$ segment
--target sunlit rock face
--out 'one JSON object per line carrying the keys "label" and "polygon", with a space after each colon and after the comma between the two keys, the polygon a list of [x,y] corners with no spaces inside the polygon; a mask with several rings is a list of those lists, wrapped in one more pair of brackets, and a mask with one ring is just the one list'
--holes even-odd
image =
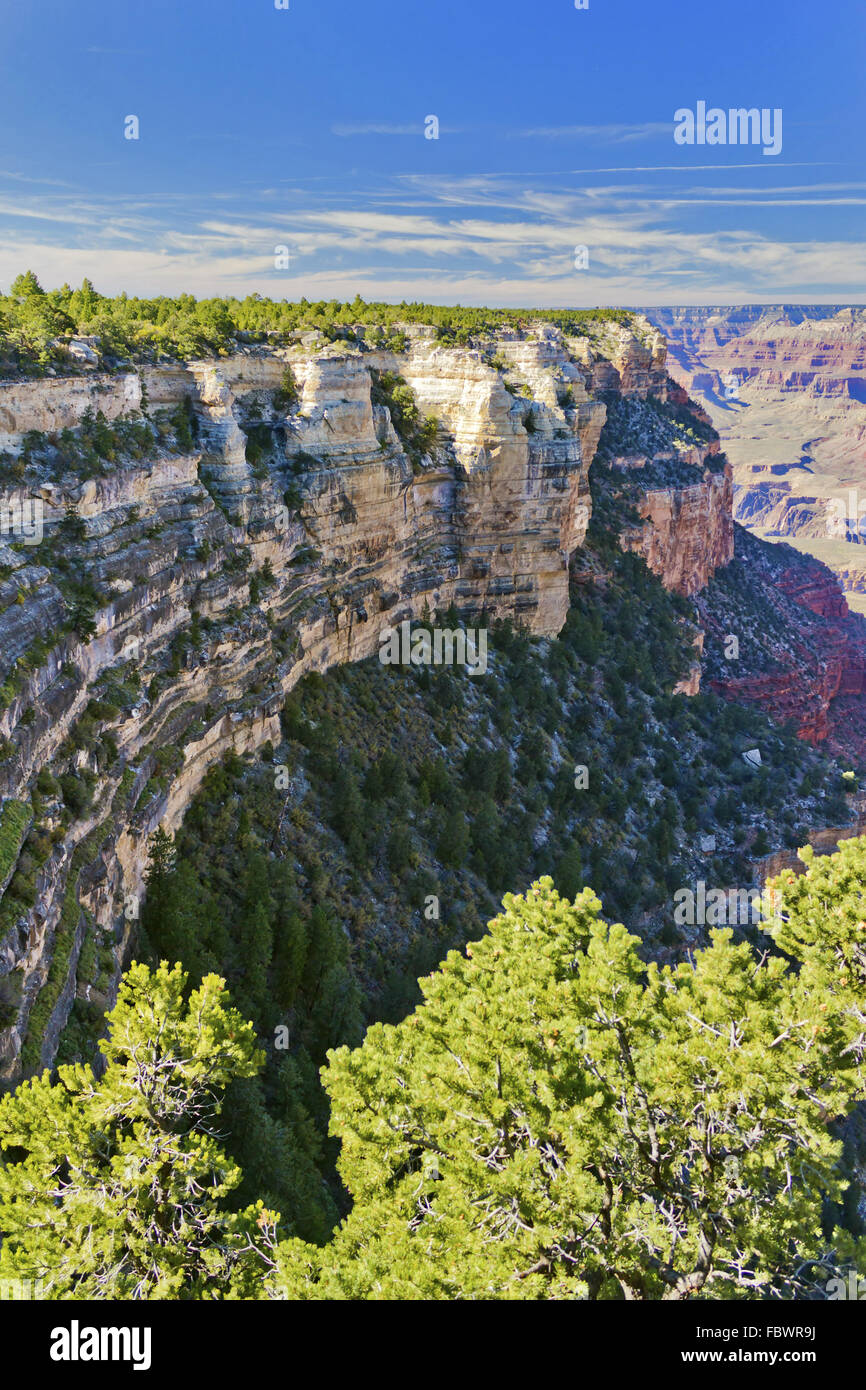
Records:
{"label": "sunlit rock face", "polygon": [[672,376],[708,410],[733,467],[735,519],[763,537],[790,539],[834,570],[859,611],[865,611],[866,565],[866,359],[866,310],[861,306],[813,305],[659,308],[648,312],[668,338],[668,366]]}
{"label": "sunlit rock face", "polygon": [[[453,606],[466,624],[508,617],[537,635],[556,635],[568,616],[570,560],[583,544],[591,513],[588,474],[607,412],[598,390],[667,399],[664,339],[640,318],[631,327],[601,322],[579,340],[541,323],[521,332],[498,332],[478,348],[446,345],[430,329],[409,327],[398,353],[371,342],[325,344],[313,334],[292,345],[243,349],[221,359],[160,364],[113,377],[98,373],[0,385],[0,449],[18,454],[27,432],[75,428],[89,408],[114,421],[143,406],[157,425],[185,410],[193,432],[182,447],[167,428],[146,458],[120,458],[100,476],[49,475],[16,489],[41,503],[46,540],[35,548],[0,541],[0,793],[6,802],[38,803],[39,822],[57,837],[35,867],[36,903],[0,918],[0,974],[17,986],[16,1017],[0,1031],[0,1080],[51,1063],[74,997],[91,997],[92,985],[79,977],[79,959],[88,940],[115,960],[110,983],[96,1002],[110,1002],[134,936],[150,834],[159,825],[176,828],[208,768],[230,750],[246,752],[280,740],[280,713],[287,693],[305,673],[374,655],[384,628]],[[696,460],[694,487],[667,496],[646,493],[639,530],[624,538],[670,586],[691,595],[730,554],[730,476]],[[411,394],[420,419],[435,418],[421,451],[394,420],[394,383]],[[38,776],[43,769],[88,782],[88,801],[65,826],[57,788]],[[76,582],[85,578],[94,586],[89,628],[75,632],[68,621]],[[75,535],[58,542],[71,506],[77,515]],[[697,670],[682,689],[698,690]]]}
{"label": "sunlit rock face", "polygon": [[730,466],[725,466],[724,470],[716,472],[706,469],[701,480],[685,487],[647,490],[637,507],[643,524],[625,531],[619,537],[623,547],[641,555],[667,588],[689,596],[703,589],[716,570],[729,564],[734,552],[734,532],[731,508],[732,498],[732,482]]}

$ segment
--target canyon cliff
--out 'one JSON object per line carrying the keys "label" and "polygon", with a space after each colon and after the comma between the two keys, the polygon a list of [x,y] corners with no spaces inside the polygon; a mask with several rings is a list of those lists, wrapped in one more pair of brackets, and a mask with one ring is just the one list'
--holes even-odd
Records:
{"label": "canyon cliff", "polygon": [[696,604],[705,636],[704,677],[710,688],[730,699],[758,704],[777,721],[790,721],[801,738],[851,760],[861,757],[866,747],[866,629],[862,615],[850,612],[836,577],[823,564],[783,544],[767,544],[736,526],[736,554],[726,571],[697,596]]}
{"label": "canyon cliff", "polygon": [[648,313],[668,338],[670,375],[706,408],[733,462],[735,519],[765,538],[781,537],[833,568],[858,611],[866,611],[866,550],[866,491],[866,310],[857,306],[784,306],[765,306],[662,308]]}
{"label": "canyon cliff", "polygon": [[[417,322],[388,342],[358,326],[349,344],[304,331],[288,343],[239,346],[224,356],[0,383],[0,440],[7,506],[41,505],[44,538],[7,536],[0,546],[0,795],[0,882],[0,980],[5,986],[0,1075],[8,1083],[51,1062],[75,997],[110,1003],[134,940],[151,836],[158,826],[174,831],[209,768],[226,755],[278,744],[285,696],[305,674],[374,655],[385,627],[435,614],[482,622],[509,619],[537,637],[555,636],[568,617],[570,571],[576,571],[592,510],[588,476],[606,420],[626,405],[632,416],[626,447],[611,446],[601,461],[633,510],[618,525],[619,545],[642,557],[667,588],[698,602],[693,670],[676,688],[687,696],[700,690],[704,631],[711,646],[704,665],[718,691],[791,715],[811,742],[832,736],[829,706],[847,692],[859,699],[866,667],[858,632],[848,631],[844,601],[822,567],[781,575],[765,563],[759,580],[784,608],[788,629],[809,634],[757,662],[781,662],[781,674],[754,673],[746,659],[735,680],[720,669],[714,643],[726,620],[714,587],[736,564],[731,471],[707,416],[667,374],[665,341],[646,319],[610,320],[602,315],[578,337],[542,321],[523,329],[499,329],[475,346],[455,346]],[[80,963],[96,953],[102,965],[100,992]],[[108,429],[99,458],[80,444]]]}
{"label": "canyon cliff", "polygon": [[[593,394],[598,379],[639,395],[665,389],[664,343],[645,321],[599,325],[605,348],[542,324],[528,332],[500,332],[484,351],[441,344],[432,329],[410,324],[394,352],[359,335],[351,347],[303,333],[290,346],[240,348],[225,357],[1,384],[0,409],[9,506],[41,505],[45,535],[40,545],[7,536],[0,546],[3,707],[0,723],[5,883],[14,882],[0,926],[0,969],[12,991],[14,1017],[0,1036],[4,1076],[19,1075],[23,1041],[27,1068],[50,1064],[75,993],[80,952],[96,949],[111,959],[112,992],[134,933],[150,836],[158,825],[174,830],[208,768],[230,750],[241,753],[278,738],[284,696],[305,673],[372,655],[384,627],[437,612],[511,619],[536,635],[558,633],[568,613],[569,558],[580,547],[591,515],[587,476],[607,409]],[[84,471],[30,456],[35,442],[73,439],[96,418],[110,426],[145,411],[158,425],[155,447]],[[395,429],[407,391],[429,428],[422,454],[408,429]],[[18,855],[35,817],[46,841],[38,857]],[[77,806],[71,825],[56,777]]]}

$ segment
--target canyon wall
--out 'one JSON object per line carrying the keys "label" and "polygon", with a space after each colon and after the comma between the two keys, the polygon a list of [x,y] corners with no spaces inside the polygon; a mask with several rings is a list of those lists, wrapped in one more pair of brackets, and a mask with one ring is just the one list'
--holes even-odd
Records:
{"label": "canyon wall", "polygon": [[769,544],[735,525],[735,555],[721,577],[696,596],[696,605],[706,637],[704,673],[705,686],[734,701],[759,704],[774,720],[791,721],[800,737],[814,745],[826,744],[829,751],[853,759],[866,752],[866,623],[860,614],[851,613],[836,578],[826,566],[784,544]]}
{"label": "canyon wall", "polygon": [[[790,543],[775,554],[749,546],[740,531],[735,545],[744,562],[731,566],[744,594],[756,583],[781,627],[759,638],[751,633],[738,664],[719,659],[711,639],[705,682],[728,698],[754,700],[775,717],[790,718],[802,736],[849,757],[864,751],[864,630],[860,615],[866,612],[866,310],[862,306],[746,306],[668,307],[647,311],[668,341],[668,370],[675,381],[705,408],[731,461],[733,518],[756,536]],[[736,633],[743,621],[730,610],[723,626]],[[704,611],[711,635],[719,613]],[[777,635],[784,628],[795,640]]]}
{"label": "canyon wall", "polygon": [[649,488],[644,494],[638,507],[642,525],[623,530],[619,536],[623,547],[642,556],[654,573],[658,574],[667,588],[691,596],[704,588],[716,570],[729,564],[734,552],[734,528],[731,508],[732,482],[730,466],[719,472],[704,468],[700,481],[680,487]]}
{"label": "canyon wall", "polygon": [[866,562],[862,546],[866,538],[866,310],[861,306],[786,306],[660,308],[647,312],[668,338],[670,374],[706,408],[734,465],[734,518],[761,536],[789,538],[835,571],[860,612],[866,610]]}
{"label": "canyon wall", "polygon": [[[754,560],[734,537],[731,471],[720,452],[706,416],[667,375],[664,340],[648,321],[601,321],[577,339],[544,322],[522,331],[500,329],[479,347],[451,347],[428,328],[410,325],[392,347],[358,329],[354,343],[328,343],[312,332],[287,345],[240,348],[222,359],[152,364],[131,372],[0,383],[4,500],[41,505],[44,537],[0,537],[0,1036],[0,1085],[52,1063],[74,999],[110,1005],[135,937],[150,838],[157,827],[175,830],[208,769],[224,756],[279,745],[285,696],[306,673],[375,655],[383,628],[453,609],[465,623],[509,618],[537,636],[556,635],[568,616],[570,562],[580,554],[592,512],[588,475],[611,401],[624,403],[651,427],[643,453],[615,458],[609,476],[627,481],[637,520],[621,525],[620,544],[642,556],[667,587],[698,601],[695,662],[677,690],[694,696],[707,667],[715,690],[792,716],[812,742],[834,735],[831,706],[863,697],[866,651],[826,570],[762,560],[757,577],[798,636],[773,672],[722,672],[711,648],[728,618],[710,599],[717,578],[740,563],[755,578]],[[85,432],[98,411],[107,422],[145,418],[158,440],[142,454],[67,466],[59,431]],[[40,431],[51,447],[32,460]]]}
{"label": "canyon wall", "polygon": [[[570,556],[582,543],[592,511],[587,476],[606,414],[592,381],[613,372],[626,389],[644,393],[664,383],[663,356],[651,326],[638,322],[638,332],[616,325],[602,329],[617,361],[601,363],[597,343],[565,339],[547,324],[525,333],[499,333],[488,351],[446,346],[430,330],[409,326],[399,353],[366,342],[328,344],[310,333],[291,346],[247,348],[221,359],[161,364],[114,376],[97,373],[0,384],[0,441],[8,502],[39,501],[45,534],[39,545],[7,535],[0,542],[0,847],[8,892],[0,917],[1,1079],[50,1065],[75,996],[110,1002],[134,934],[150,836],[157,826],[175,829],[208,768],[226,754],[278,743],[284,697],[304,674],[375,654],[382,628],[454,607],[462,618],[511,618],[537,635],[555,635],[568,613]],[[111,423],[141,406],[159,426],[161,442],[143,458],[120,457],[107,468],[43,467],[35,479],[26,446],[38,434],[74,431],[98,412]],[[394,426],[394,384],[411,392],[420,418],[435,417],[422,454]],[[264,432],[269,444],[263,456],[249,445]],[[195,444],[180,443],[185,413]],[[34,819],[40,836],[21,850]]]}

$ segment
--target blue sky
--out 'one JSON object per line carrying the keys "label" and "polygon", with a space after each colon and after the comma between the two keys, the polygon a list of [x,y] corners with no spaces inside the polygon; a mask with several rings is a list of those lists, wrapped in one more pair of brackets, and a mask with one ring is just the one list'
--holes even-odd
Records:
{"label": "blue sky", "polygon": [[[589,0],[588,10],[560,0],[291,0],[286,11],[260,0],[0,0],[0,288],[28,266],[48,285],[92,279],[103,292],[249,294],[550,306],[771,301],[866,302],[866,157],[866,6],[862,0],[719,0],[644,0]],[[782,153],[765,156],[760,145],[685,145],[674,142],[674,112],[706,106],[782,109]],[[139,117],[139,140],[123,138],[128,115]],[[275,247],[289,247],[289,268],[275,269]],[[425,119],[439,121],[439,139],[425,139]],[[587,247],[588,266],[575,267],[577,246]]]}

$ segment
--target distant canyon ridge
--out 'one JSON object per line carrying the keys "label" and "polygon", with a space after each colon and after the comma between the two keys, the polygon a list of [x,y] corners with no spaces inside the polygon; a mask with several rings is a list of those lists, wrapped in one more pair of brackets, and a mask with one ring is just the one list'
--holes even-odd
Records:
{"label": "distant canyon ridge", "polygon": [[667,307],[644,311],[667,338],[669,374],[709,413],[733,467],[735,520],[767,540],[781,539],[825,562],[839,577],[851,608],[866,613],[866,307],[835,305],[751,305],[747,306]]}

